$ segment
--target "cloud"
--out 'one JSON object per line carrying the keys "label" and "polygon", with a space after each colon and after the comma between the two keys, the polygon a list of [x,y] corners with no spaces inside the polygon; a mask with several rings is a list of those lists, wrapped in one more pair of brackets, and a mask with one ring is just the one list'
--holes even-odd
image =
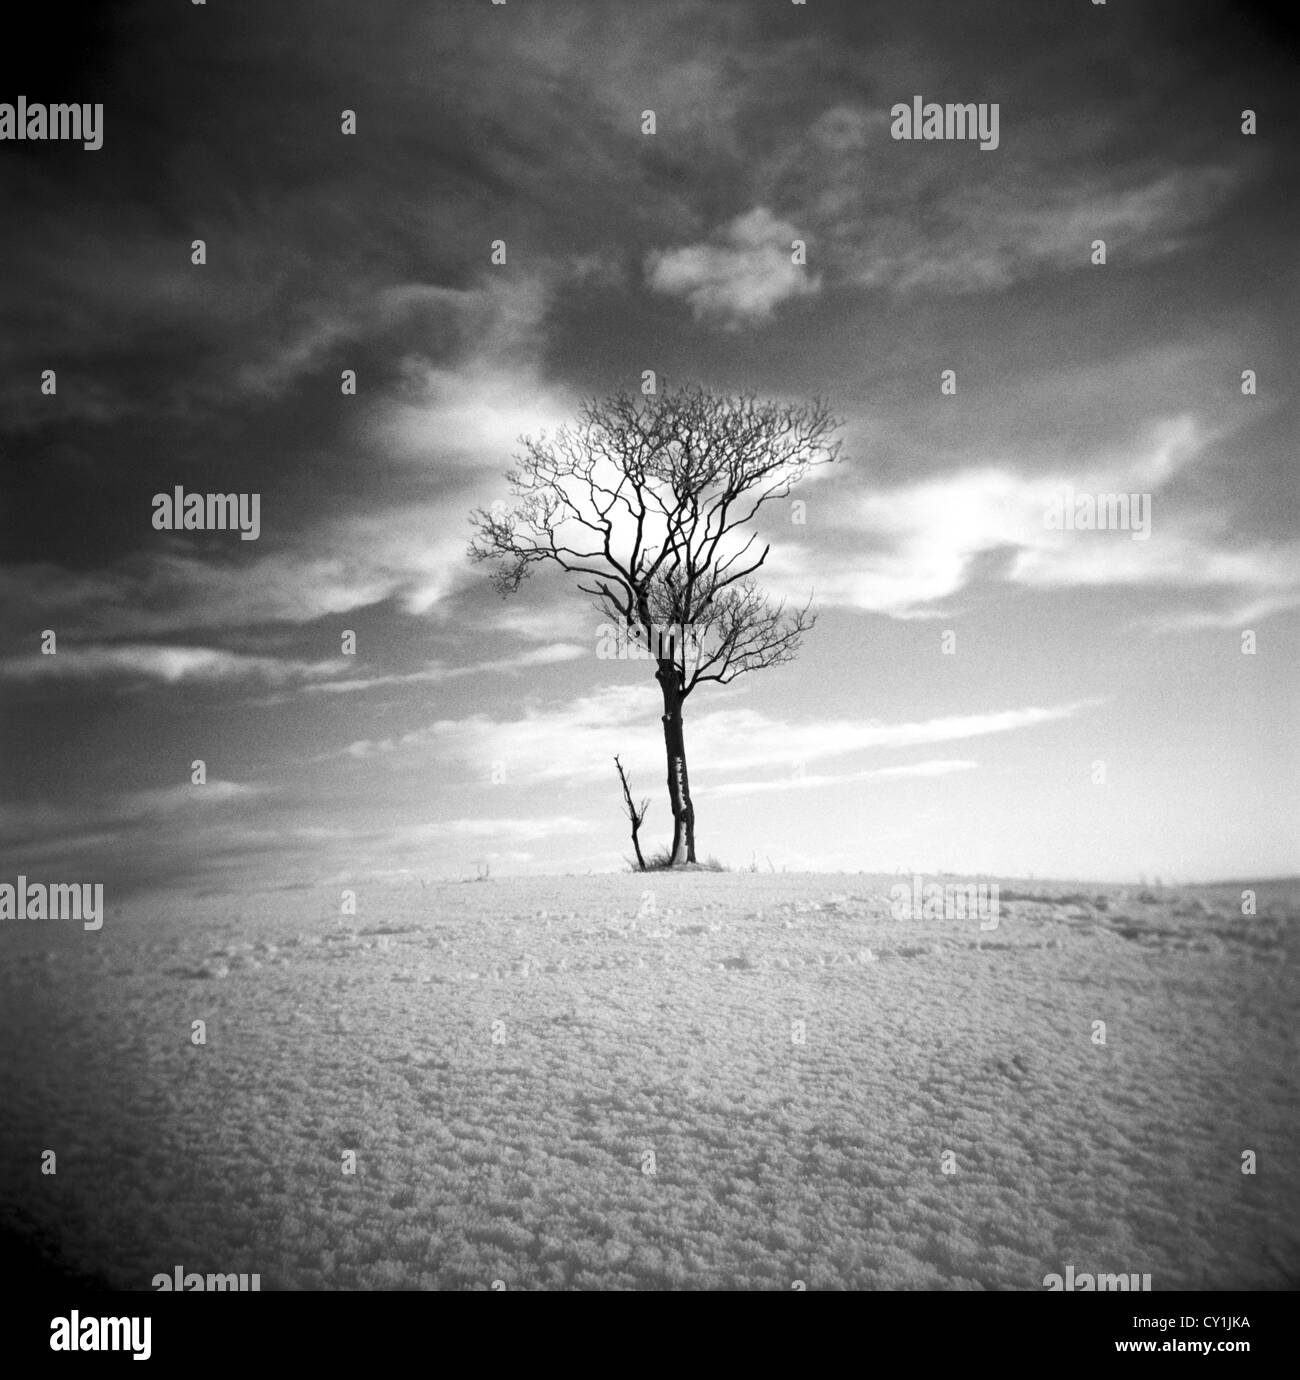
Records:
{"label": "cloud", "polygon": [[184,539],[168,538],[98,570],[74,571],[50,562],[31,562],[0,569],[0,594],[9,608],[41,608],[46,627],[54,623],[61,636],[157,636],[201,629],[244,629],[274,622],[302,624],[395,598],[410,613],[426,613],[470,573],[465,555],[469,501],[454,491],[416,502],[330,516],[283,538],[265,554],[240,550],[238,561],[180,549]]}
{"label": "cloud", "polygon": [[305,687],[308,693],[352,693],[389,685],[427,683],[440,683],[460,678],[515,674],[523,670],[571,661],[593,653],[593,649],[575,644],[559,643],[528,650],[511,657],[456,666],[435,663],[415,672],[395,673],[360,679],[315,684]]}
{"label": "cloud", "polygon": [[1102,239],[1129,264],[1161,259],[1185,247],[1249,180],[1260,175],[1260,161],[1248,148],[1235,150],[1232,165],[1215,159],[1213,149],[1184,152],[1177,166],[1156,169],[1132,159],[1099,164],[1097,152],[1113,135],[1105,121],[1084,121],[1065,147],[1057,126],[1016,119],[1011,139],[993,158],[970,159],[966,147],[936,144],[921,151],[889,138],[889,107],[840,101],[789,133],[761,162],[756,173],[757,193],[782,205],[797,206],[828,282],[882,289],[901,296],[921,290],[944,293],[993,292],[1048,270],[1067,272],[1086,269],[1093,239]]}
{"label": "cloud", "polygon": [[780,302],[803,296],[815,295],[820,290],[821,277],[792,262],[792,241],[802,237],[792,224],[775,218],[765,207],[759,206],[735,218],[722,232],[719,244],[702,243],[676,249],[650,251],[646,260],[646,278],[651,290],[687,300],[696,320],[717,322],[730,329],[767,322]]}
{"label": "cloud", "polygon": [[693,797],[719,798],[821,788],[863,781],[937,777],[976,769],[979,763],[966,759],[934,759],[909,765],[870,769],[852,773],[813,775],[796,775],[775,779],[739,782],[693,788]]}
{"label": "cloud", "polygon": [[[546,317],[566,267],[549,263],[525,275],[486,279],[462,293],[411,285],[385,293],[387,313],[427,325],[408,334],[400,362],[401,380],[396,389],[369,412],[359,432],[366,445],[377,453],[413,466],[443,466],[450,462],[470,468],[504,471],[521,435],[559,424],[572,408],[573,399],[541,380],[540,363],[546,344]],[[443,338],[449,326],[454,328],[458,343],[449,358]]]}
{"label": "cloud", "polygon": [[276,686],[295,680],[313,680],[340,674],[345,667],[338,661],[307,662],[252,655],[205,647],[135,644],[67,646],[66,640],[63,649],[51,655],[31,654],[0,661],[0,678],[22,681],[42,679],[102,680],[117,677],[154,679],[170,685],[188,681],[223,682],[256,679]]}
{"label": "cloud", "polygon": [[[369,471],[365,487],[345,504],[317,504],[293,490],[262,494],[263,538],[234,553],[205,547],[199,537],[164,536],[152,530],[142,506],[136,550],[97,569],[68,568],[51,561],[33,561],[0,570],[0,590],[9,608],[40,607],[62,633],[103,637],[159,636],[200,629],[245,628],[276,622],[302,623],[395,599],[408,614],[428,614],[472,573],[466,558],[470,508],[507,494],[500,479],[520,434],[563,419],[569,409],[538,377],[552,278],[542,271],[458,289],[411,281],[354,290],[345,301],[314,305],[307,318],[279,327],[269,372],[256,354],[247,364],[256,379],[244,385],[277,394],[334,339],[381,339],[397,352],[399,379],[380,389],[345,423],[338,449],[359,451]],[[414,466],[424,471],[414,489],[409,475]]]}
{"label": "cloud", "polygon": [[[658,693],[652,686],[610,685],[559,706],[531,706],[517,719],[498,720],[479,714],[456,720],[441,720],[398,737],[353,742],[342,754],[360,758],[399,754],[455,762],[467,778],[526,784],[553,782],[581,786],[611,778],[613,755],[620,754],[630,773],[659,780],[664,770],[662,744],[655,733],[659,712]],[[1094,699],[1055,705],[942,716],[927,720],[887,723],[876,720],[828,720],[813,723],[779,719],[748,708],[723,706],[687,719],[687,737],[691,769],[712,774],[770,769],[775,761],[803,765],[860,751],[902,749],[1016,731],[1066,719],[1101,702]]]}
{"label": "cloud", "polygon": [[[971,465],[892,488],[867,490],[828,507],[822,522],[849,540],[775,546],[764,568],[769,586],[778,593],[797,598],[814,585],[819,605],[837,605],[904,618],[936,616],[974,579],[982,557],[1004,555],[996,579],[1035,590],[1145,586],[1173,593],[1192,591],[1218,605],[1214,612],[1176,614],[1186,625],[1232,623],[1250,609],[1255,616],[1300,604],[1300,541],[1244,540],[1229,511],[1191,505],[1173,486],[1204,458],[1215,436],[1189,415],[1149,426],[1144,442],[1126,453],[1094,456],[1084,463],[1027,475],[1004,464]],[[1047,525],[1048,510],[1069,495],[1149,495],[1150,537],[1137,541],[1126,531],[1061,530]]]}
{"label": "cloud", "polygon": [[1034,183],[1022,180],[996,187],[969,186],[940,193],[934,216],[937,232],[924,236],[907,235],[901,227],[879,227],[879,240],[862,247],[864,266],[852,276],[863,286],[886,286],[899,294],[923,288],[958,293],[998,290],[1045,268],[1069,271],[1086,267],[1093,240],[1105,240],[1111,253],[1121,249],[1128,263],[1144,262],[1166,256],[1184,246],[1190,236],[1234,191],[1239,178],[1225,168],[1206,167],[1176,171],[1133,187],[1121,187],[1093,175],[1025,194]]}
{"label": "cloud", "polygon": [[[586,603],[560,580],[533,583],[523,592],[504,602],[492,595],[492,603],[475,615],[475,624],[489,632],[505,632],[531,642],[553,643],[558,639],[588,638],[594,642],[601,616],[594,616],[590,600]],[[486,602],[488,591],[485,580],[479,590],[480,601]]]}
{"label": "cloud", "polygon": [[245,804],[249,801],[272,794],[275,790],[270,784],[259,782],[239,782],[213,778],[201,786],[186,784],[123,793],[115,797],[112,803],[117,816],[131,819],[167,816],[181,810],[210,808],[235,803]]}

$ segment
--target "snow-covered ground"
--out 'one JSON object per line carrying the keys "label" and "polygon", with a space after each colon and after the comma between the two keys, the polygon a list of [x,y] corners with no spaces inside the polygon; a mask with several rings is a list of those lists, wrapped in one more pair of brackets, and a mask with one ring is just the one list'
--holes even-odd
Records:
{"label": "snow-covered ground", "polygon": [[[259,1272],[263,1289],[505,1288],[1040,1289],[1049,1272],[1150,1273],[1153,1288],[1291,1288],[1300,1284],[1297,889],[1261,885],[1256,916],[1241,915],[1241,888],[1167,890],[1002,882],[1000,921],[891,919],[888,877],[694,873],[512,879],[360,888],[355,916],[341,915],[339,891],[126,901],[92,934],[70,921],[6,921],[0,937],[0,1220],[114,1286],[147,1289],[158,1272]],[[53,1149],[58,1174],[41,1174],[41,1152]],[[192,1044],[193,1021],[206,1022],[206,1045]]]}

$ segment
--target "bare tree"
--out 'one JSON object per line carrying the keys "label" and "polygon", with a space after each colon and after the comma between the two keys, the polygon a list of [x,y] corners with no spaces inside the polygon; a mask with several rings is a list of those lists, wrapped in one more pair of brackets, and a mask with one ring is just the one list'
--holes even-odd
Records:
{"label": "bare tree", "polygon": [[625,808],[630,821],[632,841],[639,870],[645,872],[646,866],[639,844],[639,830],[648,811],[649,803],[648,797],[642,799],[639,807],[634,806],[626,773],[618,756],[614,758],[622,786]]}
{"label": "bare tree", "polygon": [[689,386],[638,399],[624,393],[585,403],[575,424],[562,426],[552,437],[521,438],[523,450],[506,476],[517,502],[508,513],[475,510],[471,558],[495,562],[495,585],[504,596],[514,592],[537,565],[550,562],[581,578],[578,586],[654,664],[662,694],[668,789],[674,824],[671,862],[695,862],[695,833],[683,728],[683,703],[700,683],[726,683],[745,672],[789,662],[815,620],[807,605],[792,613],[763,594],[752,578],[768,556],[770,543],[756,552],[757,531],[743,532],[767,502],[784,497],[811,468],[838,458],[837,422],[820,398],[805,404],[766,403],[748,394],[729,399]]}

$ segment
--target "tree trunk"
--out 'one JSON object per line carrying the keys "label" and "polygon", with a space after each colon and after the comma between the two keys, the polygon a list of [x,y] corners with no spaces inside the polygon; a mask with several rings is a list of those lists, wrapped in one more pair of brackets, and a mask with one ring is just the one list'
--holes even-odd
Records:
{"label": "tree trunk", "polygon": [[663,723],[667,761],[667,779],[673,822],[672,863],[695,862],[694,814],[690,794],[686,759],[682,713],[683,699],[677,668],[672,661],[660,661],[656,676],[661,686],[664,705]]}

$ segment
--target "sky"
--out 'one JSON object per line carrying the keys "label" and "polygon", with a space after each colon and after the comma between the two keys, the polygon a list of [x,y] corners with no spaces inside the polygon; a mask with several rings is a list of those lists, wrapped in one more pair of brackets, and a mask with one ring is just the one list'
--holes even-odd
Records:
{"label": "sky", "polygon": [[[501,501],[518,440],[571,420],[584,400],[656,381],[791,402],[824,396],[842,421],[840,458],[762,520],[764,589],[819,613],[796,661],[693,693],[684,716],[700,853],[737,868],[983,873],[1108,881],[1254,879],[1300,872],[1300,761],[1295,742],[1300,595],[1296,437],[1296,46],[1261,6],[1201,3],[876,4],[761,0],[525,0],[365,5],[287,0],[276,4],[64,6],[4,61],[0,102],[102,102],[102,144],[0,141],[0,471],[4,475],[0,668],[3,876],[211,890],[624,868],[631,850],[613,754],[651,804],[642,839],[652,849],[670,837],[659,695],[650,664],[599,659],[601,616],[563,574],[539,574],[504,600],[467,555],[471,509]],[[914,100],[998,105],[998,144],[892,138],[891,107]],[[153,497],[175,490],[260,495],[259,533],[157,530]],[[1046,514],[1066,494],[1139,494],[1150,531],[1053,529]]]}

